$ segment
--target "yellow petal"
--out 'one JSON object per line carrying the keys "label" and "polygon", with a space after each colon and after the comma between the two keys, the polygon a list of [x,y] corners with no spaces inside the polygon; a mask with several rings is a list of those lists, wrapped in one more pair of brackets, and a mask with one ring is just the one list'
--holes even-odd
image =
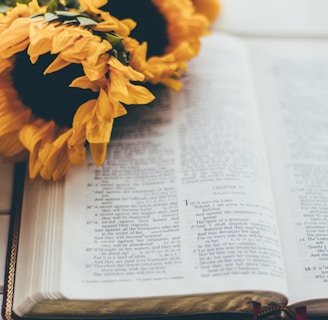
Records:
{"label": "yellow petal", "polygon": [[26,108],[12,108],[11,112],[5,109],[0,108],[0,135],[2,135],[10,132],[15,131],[23,127],[29,120],[31,116],[31,110]]}
{"label": "yellow petal", "polygon": [[91,154],[95,162],[96,166],[100,166],[104,161],[106,157],[107,149],[107,143],[93,143],[89,145],[89,146]]}
{"label": "yellow petal", "polygon": [[3,156],[8,157],[12,157],[21,152],[25,149],[23,144],[20,141],[18,137],[18,133],[17,131],[15,132],[11,132],[7,134],[0,136],[0,152]]}
{"label": "yellow petal", "polygon": [[26,48],[29,43],[29,26],[32,20],[28,18],[18,18],[14,20],[7,30],[3,31],[0,38],[0,49],[1,57],[7,58],[12,56],[18,52],[22,51]]}
{"label": "yellow petal", "polygon": [[192,0],[197,12],[198,12],[205,15],[209,20],[211,22],[215,20],[219,14],[221,9],[221,5],[219,1],[217,0]]}
{"label": "yellow petal", "polygon": [[1,57],[6,58],[11,57],[17,53],[25,50],[29,43],[29,41],[30,40],[26,39],[12,46],[7,48],[7,49],[2,51],[1,53]]}
{"label": "yellow petal", "polygon": [[[91,42],[90,43],[88,47],[89,51],[87,57],[87,61],[91,64],[95,65],[99,63],[99,57],[100,57],[112,49],[112,45],[107,41],[104,40],[100,42],[93,41]],[[96,39],[98,38],[94,38],[94,40]]]}
{"label": "yellow petal", "polygon": [[85,161],[86,147],[85,149],[84,145],[73,145],[72,147],[68,149],[68,156],[71,163],[75,165],[83,165]]}
{"label": "yellow petal", "polygon": [[72,63],[80,63],[87,58],[89,51],[89,46],[95,38],[93,36],[89,31],[87,35],[85,33],[83,37],[79,37],[74,43],[74,45],[70,46],[64,50],[63,49],[60,53],[63,59]]}
{"label": "yellow petal", "polygon": [[90,81],[88,77],[84,76],[82,76],[75,79],[71,82],[70,87],[77,87],[83,89],[90,89],[95,92],[99,91],[99,87],[95,84],[97,83],[95,82]]}
{"label": "yellow petal", "polygon": [[111,74],[110,87],[110,91],[114,97],[118,100],[122,101],[121,98],[122,97],[126,97],[128,94],[127,86],[128,80],[121,74],[117,72],[112,71]]}
{"label": "yellow petal", "polygon": [[97,100],[97,118],[101,119],[103,121],[111,122],[114,117],[113,113],[110,107],[111,106],[111,102],[108,96],[105,91],[106,90],[101,89],[99,93],[99,96]]}
{"label": "yellow petal", "polygon": [[136,47],[131,58],[131,64],[138,70],[142,70],[145,65],[146,65],[147,53],[148,47],[147,42],[145,42],[140,45]]}
{"label": "yellow petal", "polygon": [[[153,94],[146,88],[142,86],[138,85],[135,85],[127,81],[124,83],[125,87],[125,90],[119,90],[118,83],[115,81],[112,81],[113,85],[110,90],[115,98],[120,101],[127,104],[147,104],[154,100],[155,98]],[[115,80],[117,80],[118,77],[115,77]]]}
{"label": "yellow petal", "polygon": [[110,72],[114,72],[119,73],[123,75],[132,81],[142,81],[144,80],[144,76],[142,73],[135,70],[132,67],[123,65],[120,61],[113,57],[110,57],[109,62],[110,68]]}
{"label": "yellow petal", "polygon": [[134,85],[130,83],[127,85],[128,91],[128,96],[126,100],[122,100],[122,102],[124,102],[128,104],[147,104],[151,102],[155,99],[155,96],[146,88],[142,86],[138,85]]}
{"label": "yellow petal", "polygon": [[30,151],[29,162],[29,175],[32,180],[37,177],[40,171],[43,166],[43,161],[39,156],[39,152],[43,145],[52,141],[53,141],[56,129],[54,122],[46,122],[40,119],[39,119],[34,122],[26,125],[21,129],[20,134],[20,139],[24,145],[26,149]]}
{"label": "yellow petal", "polygon": [[55,123],[52,121],[47,122],[41,119],[37,119],[37,120],[31,123],[25,125],[20,131],[19,138],[25,147],[30,152],[29,161],[29,175],[31,179],[36,178],[39,174],[44,164],[43,160],[40,156],[40,150],[47,144],[51,143],[55,139],[55,135],[57,130]]}
{"label": "yellow petal", "polygon": [[68,157],[66,148],[55,149],[53,146],[51,150],[50,148],[48,149],[46,148],[42,151],[46,151],[44,153],[50,154],[50,155],[46,164],[44,164],[40,171],[40,174],[42,178],[48,180],[52,179],[52,180],[56,181],[60,179],[67,173],[71,166],[71,164]]}
{"label": "yellow petal", "polygon": [[64,176],[67,172],[71,166],[68,155],[67,141],[72,134],[72,130],[67,130],[58,136],[58,137],[53,143],[49,143],[45,145],[39,153],[39,158],[43,161],[43,165],[40,171],[40,175],[45,179],[49,179],[58,180]]}
{"label": "yellow petal", "polygon": [[85,74],[89,79],[91,81],[96,81],[105,77],[105,76],[108,72],[108,66],[105,59],[99,59],[97,63],[96,64],[92,64],[88,61],[82,61],[83,69]]}
{"label": "yellow petal", "polygon": [[38,175],[43,165],[43,164],[40,158],[39,157],[39,151],[41,144],[41,142],[40,141],[36,147],[35,147],[33,152],[31,153],[30,154],[28,165],[29,165],[29,175],[30,179],[35,179]]}
{"label": "yellow petal", "polygon": [[76,112],[73,119],[73,125],[72,123],[73,130],[74,132],[74,129],[80,130],[81,127],[86,125],[87,122],[91,120],[94,116],[96,111],[97,100],[89,100],[80,106]]}
{"label": "yellow petal", "polygon": [[106,92],[102,89],[100,92],[97,102],[97,114],[96,112],[97,118],[101,121],[102,121],[112,122],[114,117],[115,118],[121,116],[127,113],[126,109],[122,106],[120,102],[112,99],[108,96]]}
{"label": "yellow petal", "polygon": [[182,87],[182,82],[180,80],[173,78],[165,78],[160,81],[163,85],[164,85],[176,91],[180,91]]}
{"label": "yellow petal", "polygon": [[55,34],[53,38],[52,47],[51,52],[54,54],[58,53],[72,46],[76,41],[78,39],[82,36],[80,30],[79,31],[80,32],[75,32],[78,30],[76,30],[72,28],[69,29],[67,28],[63,29],[61,29],[62,31]]}
{"label": "yellow petal", "polygon": [[97,8],[99,8],[103,6],[107,3],[107,0],[81,0],[79,1],[81,6],[83,6],[83,8],[88,8],[90,6]]}
{"label": "yellow petal", "polygon": [[41,25],[35,23],[30,25],[29,34],[30,39],[30,43],[28,49],[28,54],[35,59],[35,57],[37,57],[51,50],[52,44],[52,37],[48,36],[48,38],[45,33],[41,28]]}
{"label": "yellow petal", "polygon": [[13,59],[5,59],[0,56],[0,73],[4,72],[6,69],[10,68],[13,64]]}
{"label": "yellow petal", "polygon": [[51,73],[55,72],[66,67],[66,66],[70,65],[70,62],[63,60],[60,54],[54,59],[54,60],[46,69],[44,72],[44,74]]}
{"label": "yellow petal", "polygon": [[27,124],[20,130],[20,134],[19,136],[20,140],[24,145],[30,152],[34,152],[35,147],[41,140],[43,144],[44,143],[54,140],[56,129],[56,124],[52,121],[47,122],[41,119],[39,119],[31,123]]}
{"label": "yellow petal", "polygon": [[113,124],[113,119],[111,122],[103,121],[99,121],[95,116],[92,120],[87,123],[86,130],[86,138],[89,143],[100,144],[109,142],[112,130]]}

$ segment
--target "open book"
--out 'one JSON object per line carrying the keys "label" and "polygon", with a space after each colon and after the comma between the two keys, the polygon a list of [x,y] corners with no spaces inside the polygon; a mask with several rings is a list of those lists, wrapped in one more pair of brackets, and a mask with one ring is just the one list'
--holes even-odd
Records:
{"label": "open book", "polygon": [[47,318],[65,316],[122,316],[225,312],[251,313],[255,301],[264,307],[277,305],[306,306],[309,314],[328,314],[328,53],[328,43],[320,40],[240,40],[224,34],[214,34],[204,39],[200,56],[191,62],[182,92],[173,93],[163,89],[156,92],[158,98],[152,106],[130,108],[127,116],[117,119],[105,164],[97,169],[89,156],[85,167],[74,167],[62,182],[26,182],[22,208],[14,290],[7,292],[5,317],[37,316]]}

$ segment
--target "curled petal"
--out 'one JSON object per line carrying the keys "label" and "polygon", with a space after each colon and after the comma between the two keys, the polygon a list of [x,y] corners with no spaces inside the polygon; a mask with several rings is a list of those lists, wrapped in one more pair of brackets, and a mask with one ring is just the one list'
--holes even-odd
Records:
{"label": "curled petal", "polygon": [[22,51],[28,47],[29,41],[29,26],[31,23],[31,19],[27,18],[18,18],[18,19],[13,21],[13,22],[8,29],[2,32],[0,39],[0,56],[3,58],[7,58],[12,56],[18,52]]}
{"label": "curled petal", "polygon": [[[42,23],[34,23],[30,25],[29,31],[29,35],[30,43],[28,49],[28,53],[32,59],[33,64],[37,60],[38,56],[39,56],[51,50],[53,44],[52,37],[52,33],[46,31],[51,28],[46,29]],[[50,26],[54,31],[54,26],[50,24]],[[60,30],[56,30],[57,33]],[[46,33],[51,33],[49,35]]]}
{"label": "curled petal", "polygon": [[69,160],[72,164],[81,166],[83,165],[85,161],[86,149],[84,145],[85,144],[79,144],[81,145],[75,144],[70,148],[68,150],[68,156]]}
{"label": "curled petal", "polygon": [[74,116],[73,123],[73,129],[75,128],[79,128],[83,126],[94,117],[96,110],[96,108],[97,100],[90,100],[80,106],[76,112]]}
{"label": "curled petal", "polygon": [[70,62],[66,61],[67,60],[62,59],[61,55],[59,54],[54,60],[46,69],[44,72],[44,74],[47,74],[55,72],[60,70],[64,68],[69,65],[70,65]]}
{"label": "curled petal", "polygon": [[82,76],[73,80],[71,84],[70,83],[70,87],[77,87],[83,89],[90,89],[94,91],[95,92],[99,91],[99,87],[96,82],[92,81],[86,76]]}
{"label": "curled petal", "polygon": [[1,107],[0,110],[0,119],[1,117],[0,126],[0,136],[4,134],[6,134],[10,132],[19,130],[24,124],[28,122],[31,116],[31,111],[30,109],[20,108],[13,108],[14,112],[6,112],[6,110],[1,110]]}
{"label": "curled petal", "polygon": [[218,16],[221,10],[221,3],[217,0],[192,0],[193,3],[196,9],[196,11],[206,16],[210,22],[213,22]]}
{"label": "curled petal", "polygon": [[85,73],[85,74],[89,79],[91,81],[98,81],[104,79],[106,82],[105,76],[109,70],[108,71],[108,66],[106,61],[106,57],[99,57],[98,62],[94,64],[93,64],[88,61],[82,61],[83,69]]}
{"label": "curled petal", "polygon": [[42,148],[45,144],[50,143],[54,140],[55,136],[56,127],[54,122],[46,122],[41,119],[39,119],[29,124],[24,126],[20,131],[19,137],[21,141],[25,147],[30,152],[29,161],[29,175],[31,179],[36,178],[43,166],[43,162],[41,158],[39,153]]}
{"label": "curled petal", "polygon": [[53,143],[48,143],[41,149],[39,153],[39,157],[44,164],[40,170],[40,174],[42,178],[46,179],[58,180],[66,174],[72,164],[69,159],[68,154],[67,141],[72,133],[70,129],[60,135]]}
{"label": "curled petal", "polygon": [[86,136],[87,134],[87,139],[89,143],[90,151],[95,162],[97,166],[101,165],[104,161],[106,156],[107,150],[107,145],[109,142],[112,130],[113,124],[113,120],[110,122],[104,122],[94,121],[88,122]]}
{"label": "curled petal", "polygon": [[100,92],[99,97],[97,103],[97,111],[96,115],[100,121],[104,121],[111,122],[113,118],[116,118],[124,115],[128,112],[126,110],[119,101],[113,100],[109,98],[108,92],[102,89]]}
{"label": "curled petal", "polygon": [[102,143],[109,143],[113,125],[113,118],[111,122],[105,121],[99,121],[95,118],[92,119],[92,120],[87,123],[86,130],[86,137],[88,142],[91,143],[97,144]]}
{"label": "curled petal", "polygon": [[93,158],[95,162],[96,166],[100,166],[104,161],[106,157],[107,151],[107,143],[93,143],[91,144],[90,145],[90,151]]}
{"label": "curled petal", "polygon": [[147,89],[145,87],[138,85],[133,85],[130,83],[126,83],[127,94],[124,96],[121,92],[117,92],[116,97],[122,102],[130,105],[131,104],[147,104],[151,102],[155,99],[154,95]]}
{"label": "curled petal", "polygon": [[19,139],[19,132],[15,131],[14,132],[10,132],[4,135],[0,135],[0,153],[4,155],[8,158],[14,157],[15,155],[20,153],[25,149],[24,146]]}
{"label": "curled petal", "polygon": [[58,32],[53,33],[52,42],[52,47],[51,51],[54,55],[60,52],[65,50],[69,50],[78,40],[85,37],[90,38],[90,34],[83,29],[79,28],[63,28],[63,26],[55,26],[51,24],[49,24],[49,28],[56,28],[53,30],[58,30]]}
{"label": "curled petal", "polygon": [[144,80],[144,76],[142,73],[135,70],[131,67],[129,66],[125,66],[121,63],[115,58],[114,57],[110,57],[109,62],[110,68],[109,68],[111,72],[116,72],[126,76],[126,77],[132,81],[142,81]]}

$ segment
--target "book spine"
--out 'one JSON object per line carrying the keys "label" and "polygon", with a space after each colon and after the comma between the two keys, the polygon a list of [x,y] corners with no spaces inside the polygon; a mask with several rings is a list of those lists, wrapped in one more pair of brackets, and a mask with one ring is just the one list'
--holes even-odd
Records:
{"label": "book spine", "polygon": [[12,198],[10,215],[11,214],[10,220],[9,233],[7,256],[6,259],[6,264],[5,279],[3,300],[2,311],[2,315],[5,320],[13,320],[13,314],[12,310],[13,304],[14,287],[15,277],[16,263],[18,247],[20,220],[24,187],[26,171],[26,162],[20,162],[15,165],[14,181]]}

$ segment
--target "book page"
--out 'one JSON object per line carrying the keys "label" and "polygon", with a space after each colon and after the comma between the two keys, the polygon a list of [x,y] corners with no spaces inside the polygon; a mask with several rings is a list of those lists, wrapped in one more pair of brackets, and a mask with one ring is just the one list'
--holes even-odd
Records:
{"label": "book page", "polygon": [[[60,299],[59,281],[61,262],[62,220],[63,212],[62,208],[63,204],[63,180],[55,181],[42,180],[30,181],[26,175],[24,183],[24,190],[22,202],[22,208],[20,224],[20,229],[17,258],[15,269],[15,286],[13,304],[13,310],[17,315],[22,316],[29,312],[31,307],[44,299]],[[8,287],[13,285],[9,282]],[[13,281],[13,279],[8,279],[8,281]]]}
{"label": "book page", "polygon": [[117,119],[105,163],[97,169],[88,155],[86,167],[75,167],[67,175],[65,185],[64,228],[62,278],[62,291],[66,297],[90,298],[91,293],[94,298],[144,297],[166,295],[259,290],[286,293],[283,265],[276,219],[258,120],[255,109],[252,83],[250,77],[247,53],[238,41],[224,36],[214,35],[205,39],[200,56],[191,63],[181,92],[175,93],[166,90],[155,92],[159,99],[150,107],[131,107],[127,116]]}
{"label": "book page", "polygon": [[324,37],[328,35],[328,21],[327,17],[328,5],[328,1],[324,0],[250,0],[220,0],[222,7],[221,13],[219,17],[212,26],[213,30],[232,33],[241,36],[250,36],[255,37],[259,36],[266,37]]}
{"label": "book page", "polygon": [[290,302],[295,303],[308,299],[327,298],[328,284],[328,147],[328,41],[298,41],[289,39],[284,41],[278,40],[253,42],[254,62],[258,78],[259,106],[263,116],[269,150],[276,202],[279,218],[288,278],[290,296]]}

